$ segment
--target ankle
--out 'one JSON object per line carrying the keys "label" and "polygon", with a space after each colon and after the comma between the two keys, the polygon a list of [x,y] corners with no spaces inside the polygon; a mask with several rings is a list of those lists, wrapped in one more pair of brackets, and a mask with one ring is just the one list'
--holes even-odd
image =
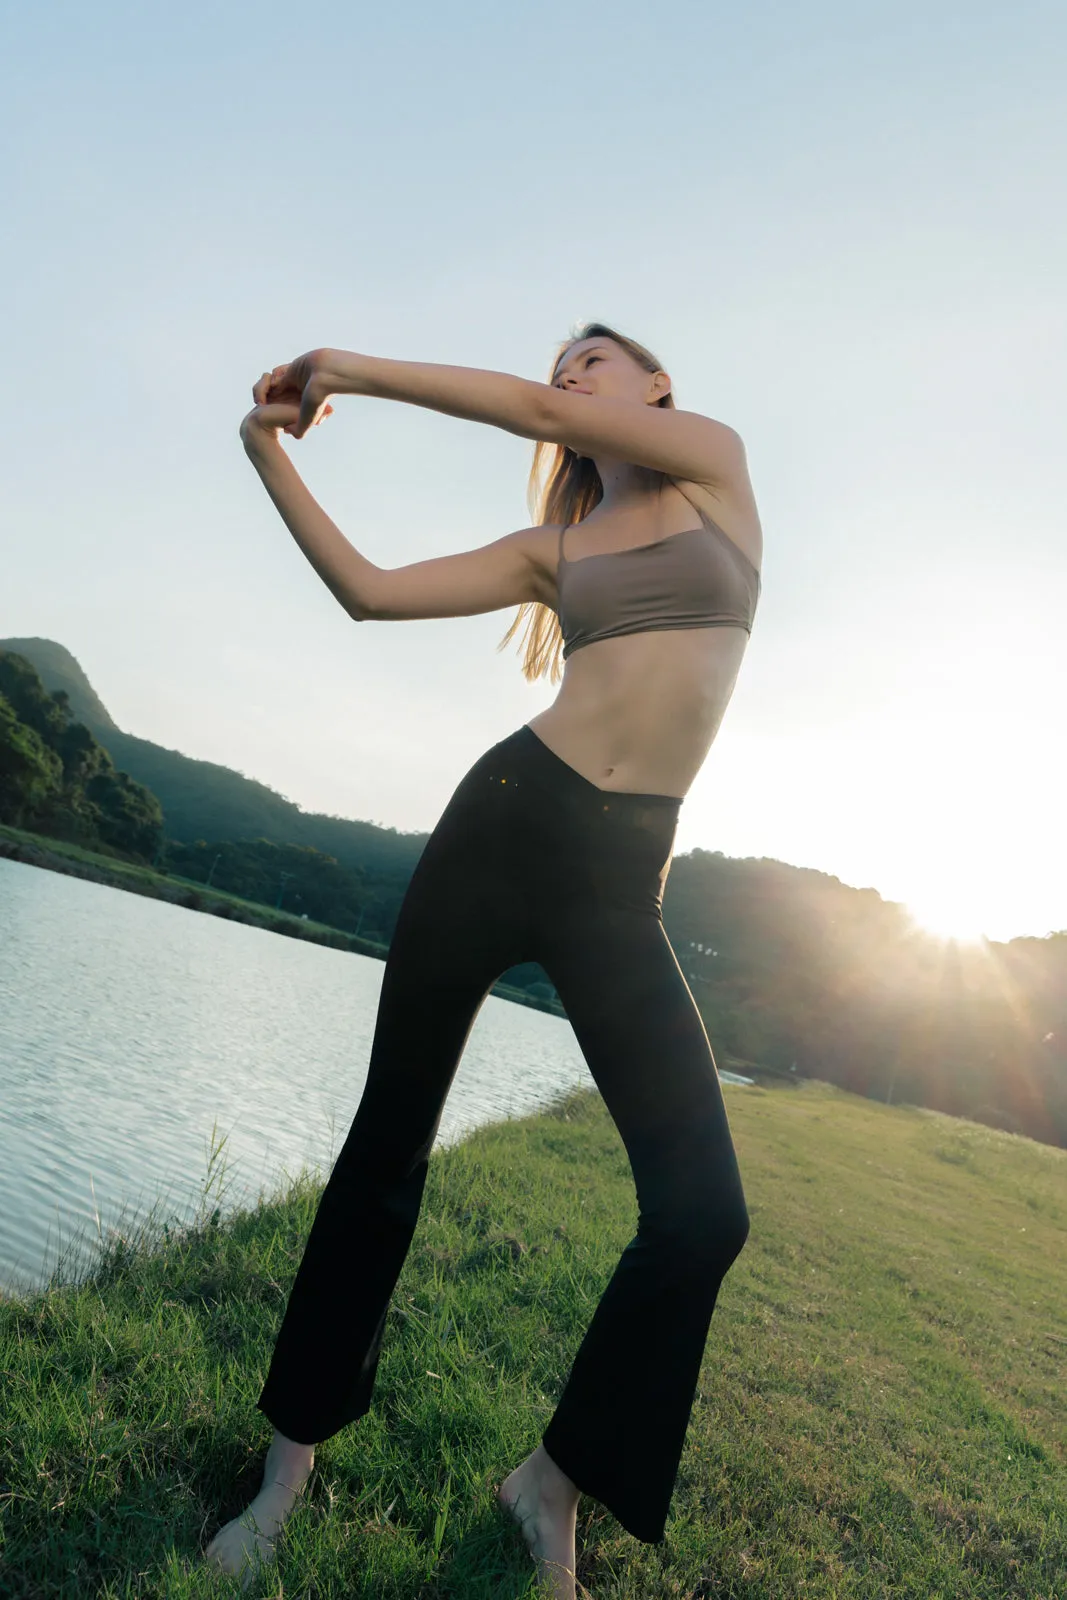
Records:
{"label": "ankle", "polygon": [[303,1445],[276,1432],[268,1449],[264,1465],[264,1484],[278,1482],[298,1492],[306,1482],[314,1466],[314,1445]]}
{"label": "ankle", "polygon": [[542,1445],[539,1445],[531,1459],[537,1469],[539,1494],[544,1501],[566,1506],[577,1505],[580,1492],[575,1484],[557,1465],[549,1455]]}

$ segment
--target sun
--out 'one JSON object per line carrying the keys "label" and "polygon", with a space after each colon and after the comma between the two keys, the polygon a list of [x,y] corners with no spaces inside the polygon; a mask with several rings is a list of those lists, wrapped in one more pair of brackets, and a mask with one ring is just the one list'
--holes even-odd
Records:
{"label": "sun", "polygon": [[987,937],[984,926],[985,918],[966,889],[948,886],[942,891],[934,890],[904,901],[907,912],[924,931],[941,940],[979,944],[984,942]]}

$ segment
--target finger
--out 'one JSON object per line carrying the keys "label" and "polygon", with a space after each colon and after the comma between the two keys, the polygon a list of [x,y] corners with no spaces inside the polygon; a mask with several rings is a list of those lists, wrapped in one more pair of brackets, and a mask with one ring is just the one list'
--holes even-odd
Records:
{"label": "finger", "polygon": [[260,403],[265,404],[279,398],[280,392],[279,385],[270,371],[264,373],[260,381]]}
{"label": "finger", "polygon": [[254,385],[252,391],[254,404],[258,405],[263,404],[269,391],[270,374],[265,372]]}

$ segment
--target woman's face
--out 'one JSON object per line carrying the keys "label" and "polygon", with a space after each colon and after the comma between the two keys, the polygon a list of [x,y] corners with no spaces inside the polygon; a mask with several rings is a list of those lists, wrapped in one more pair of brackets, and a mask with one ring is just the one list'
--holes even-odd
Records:
{"label": "woman's face", "polygon": [[670,379],[664,372],[649,373],[613,340],[601,337],[592,337],[576,342],[567,348],[558,361],[552,381],[553,386],[568,390],[646,404],[655,402],[670,389]]}

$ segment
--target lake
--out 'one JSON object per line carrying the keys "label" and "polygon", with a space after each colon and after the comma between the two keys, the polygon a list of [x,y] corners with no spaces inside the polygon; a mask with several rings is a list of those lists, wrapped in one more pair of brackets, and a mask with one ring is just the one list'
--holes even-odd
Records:
{"label": "lake", "polygon": [[[328,1171],[358,1106],[369,1058],[384,962],[279,935],[86,881],[0,858],[0,1288],[14,1294],[45,1283],[59,1255],[76,1238],[94,1240],[125,1213],[124,1227],[158,1198],[162,1217],[190,1218],[207,1178],[212,1128],[227,1136],[224,1211],[275,1187],[305,1164]],[[489,995],[475,1022],[444,1111],[437,1144],[447,1144],[483,1122],[538,1109],[569,1087],[593,1083],[568,1020]]]}
{"label": "lake", "polygon": [[[327,1173],[358,1106],[368,1064],[384,963],[5,859],[0,859],[0,1290],[19,1294],[44,1284],[61,1254],[88,1261],[98,1236],[121,1223],[123,1233],[157,1201],[160,1219],[191,1219],[208,1177],[212,1135],[225,1136],[223,1212],[270,1192],[305,1165]],[[490,995],[477,1017],[446,1104],[436,1145],[449,1144],[484,1122],[538,1110],[570,1087],[594,1085],[568,1020]]]}

